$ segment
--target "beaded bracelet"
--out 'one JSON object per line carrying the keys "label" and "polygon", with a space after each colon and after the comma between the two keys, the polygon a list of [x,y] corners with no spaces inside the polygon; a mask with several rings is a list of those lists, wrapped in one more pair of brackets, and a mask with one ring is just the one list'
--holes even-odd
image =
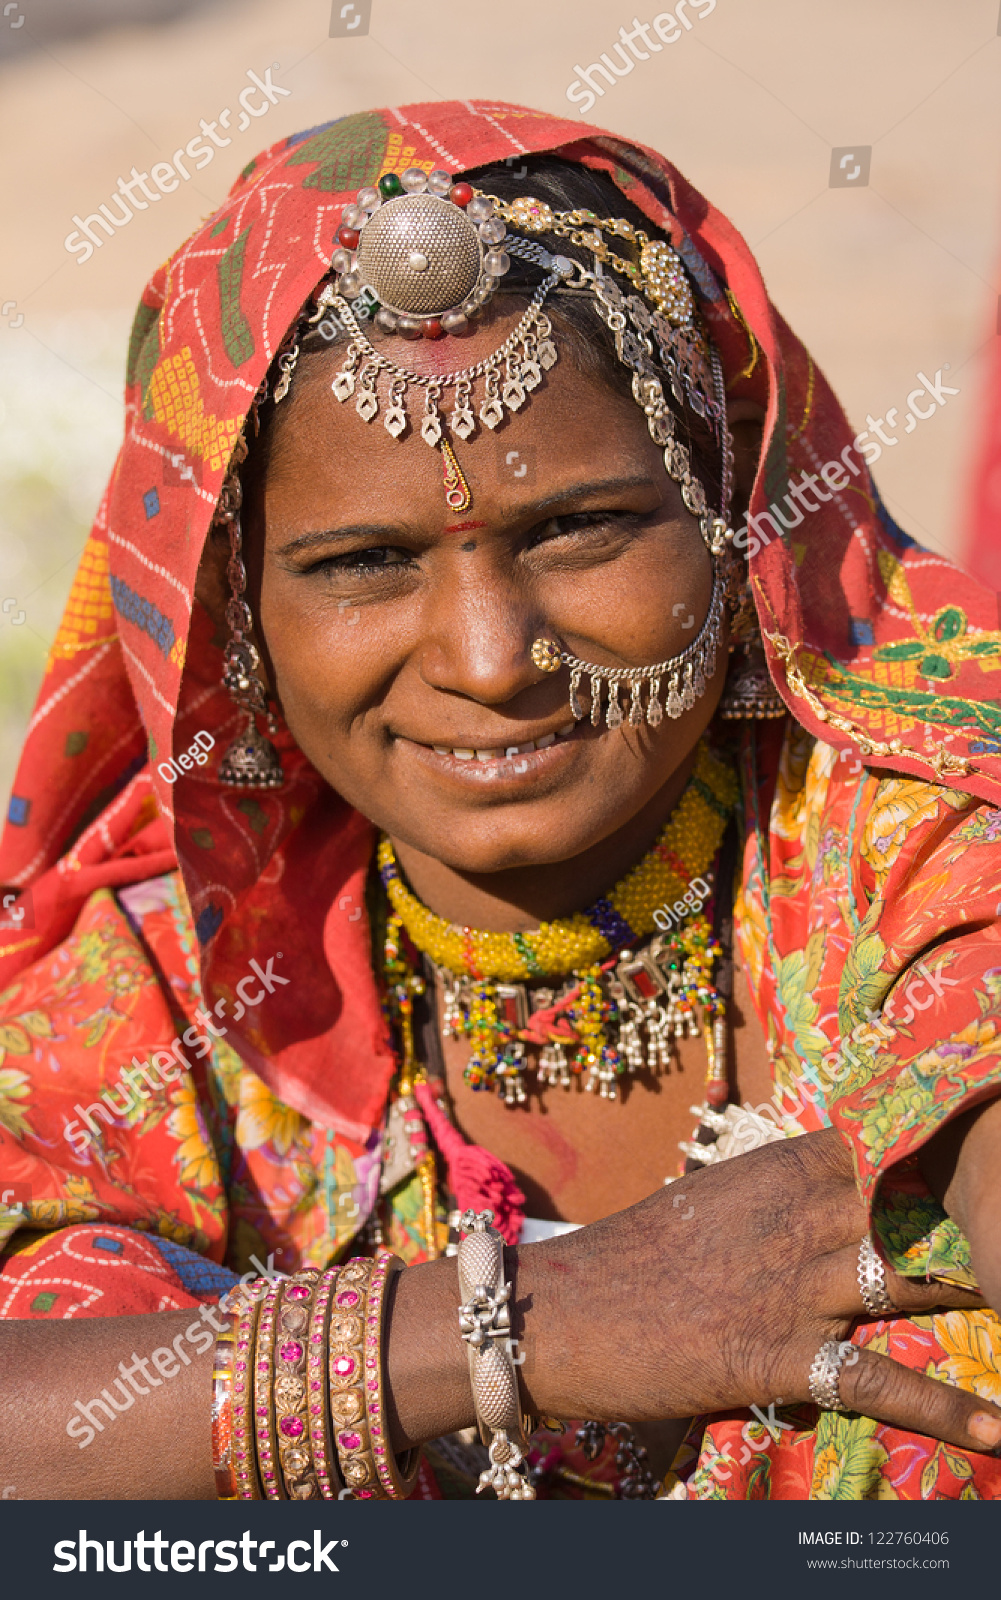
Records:
{"label": "beaded bracelet", "polygon": [[372,1449],[366,1406],[365,1369],[365,1318],[368,1286],[376,1264],[367,1258],[353,1258],[341,1271],[334,1297],[334,1308],[331,1316],[328,1355],[329,1401],[338,1458],[345,1485],[359,1499],[385,1499]]}
{"label": "beaded bracelet", "polygon": [[366,1419],[372,1443],[372,1451],[380,1483],[388,1499],[408,1499],[416,1482],[421,1456],[421,1448],[412,1449],[398,1462],[389,1440],[383,1400],[384,1365],[382,1349],[385,1323],[386,1291],[389,1280],[405,1266],[397,1255],[387,1252],[380,1256],[370,1277],[366,1299],[364,1351]]}
{"label": "beaded bracelet", "polygon": [[315,1269],[303,1269],[282,1286],[276,1305],[276,1330],[274,1356],[274,1385],[275,1429],[281,1478],[289,1500],[319,1498],[319,1487],[315,1475],[311,1441],[308,1429],[305,1371],[307,1343],[306,1337],[319,1276]]}
{"label": "beaded bracelet", "polygon": [[316,1476],[322,1498],[337,1498],[344,1485],[338,1469],[336,1449],[333,1444],[326,1393],[325,1353],[328,1337],[328,1323],[333,1292],[341,1270],[337,1266],[326,1270],[320,1278],[313,1303],[308,1340],[308,1398],[307,1417]]}
{"label": "beaded bracelet", "polygon": [[273,1361],[275,1315],[282,1285],[282,1279],[270,1283],[259,1315],[256,1345],[254,1355],[254,1403],[258,1462],[265,1495],[269,1500],[287,1499],[276,1458],[277,1450],[273,1396]]}
{"label": "beaded bracelet", "polygon": [[219,1303],[226,1315],[234,1315],[235,1356],[233,1378],[233,1414],[234,1460],[238,1497],[242,1499],[263,1499],[262,1488],[256,1465],[254,1414],[254,1349],[256,1329],[262,1296],[268,1280],[260,1280],[251,1286],[242,1285]]}
{"label": "beaded bracelet", "polygon": [[211,1428],[213,1467],[217,1500],[231,1500],[238,1498],[238,1489],[233,1451],[233,1371],[235,1355],[235,1338],[233,1332],[227,1331],[216,1334],[212,1379],[213,1385]]}

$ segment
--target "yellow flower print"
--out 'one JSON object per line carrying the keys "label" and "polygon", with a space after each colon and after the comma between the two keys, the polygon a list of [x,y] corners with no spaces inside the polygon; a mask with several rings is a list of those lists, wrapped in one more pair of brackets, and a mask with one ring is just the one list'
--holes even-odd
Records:
{"label": "yellow flower print", "polygon": [[23,1137],[32,1131],[26,1115],[26,1108],[16,1104],[29,1096],[29,1075],[14,1068],[0,1068],[0,1123],[17,1137]]}
{"label": "yellow flower print", "polygon": [[780,837],[794,841],[801,835],[805,817],[807,774],[816,743],[812,735],[801,729],[793,729],[785,742],[780,762],[770,820],[771,830]]}
{"label": "yellow flower print", "polygon": [[94,1220],[113,1208],[99,1200],[92,1182],[85,1175],[69,1174],[63,1183],[64,1195],[60,1198],[53,1198],[31,1201],[28,1210],[28,1215],[32,1224],[39,1224],[48,1229]]}
{"label": "yellow flower print", "polygon": [[938,1365],[938,1376],[997,1405],[1001,1404],[1001,1320],[993,1311],[952,1311],[933,1318],[933,1335],[947,1355],[946,1361]]}
{"label": "yellow flower print", "polygon": [[912,830],[919,825],[936,817],[944,803],[960,810],[968,804],[968,797],[950,792],[917,779],[892,778],[880,784],[866,821],[861,843],[862,856],[875,872],[880,885],[892,867]]}
{"label": "yellow flower print", "polygon": [[303,1124],[301,1115],[278,1100],[254,1073],[245,1068],[241,1078],[239,1106],[235,1132],[236,1145],[245,1150],[256,1150],[269,1143],[278,1155],[284,1157],[298,1138]]}
{"label": "yellow flower print", "polygon": [[875,1437],[877,1421],[863,1417],[853,1418],[831,1412],[822,1412],[817,1425],[812,1484],[809,1498],[817,1500],[857,1500],[877,1498],[881,1469],[888,1459],[887,1451]]}
{"label": "yellow flower print", "polygon": [[815,1457],[811,1494],[812,1499],[832,1500],[836,1498],[841,1475],[841,1460],[839,1451],[833,1444],[829,1444],[819,1451]]}
{"label": "yellow flower print", "polygon": [[183,1188],[204,1193],[219,1184],[219,1173],[215,1155],[207,1135],[193,1085],[183,1083],[171,1092],[170,1099],[174,1107],[167,1120],[168,1133],[180,1144],[174,1158],[180,1170],[179,1180]]}
{"label": "yellow flower print", "polygon": [[761,983],[767,939],[767,930],[763,906],[753,897],[745,895],[742,888],[736,899],[734,909],[734,929],[742,962],[752,990],[756,993]]}

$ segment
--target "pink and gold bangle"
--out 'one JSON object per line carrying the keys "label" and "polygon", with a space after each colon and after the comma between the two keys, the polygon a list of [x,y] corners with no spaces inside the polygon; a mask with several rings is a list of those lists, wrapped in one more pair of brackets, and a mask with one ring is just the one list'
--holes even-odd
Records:
{"label": "pink and gold bangle", "polygon": [[316,1269],[302,1269],[283,1285],[276,1311],[276,1336],[274,1362],[274,1394],[276,1435],[280,1470],[287,1497],[291,1500],[319,1498],[319,1487],[315,1475],[311,1439],[308,1426],[306,1368],[309,1329],[318,1276]]}
{"label": "pink and gold bangle", "polygon": [[330,1307],[340,1268],[332,1267],[321,1274],[313,1305],[308,1339],[307,1378],[307,1417],[316,1477],[322,1498],[335,1499],[343,1487],[337,1463],[337,1456],[331,1433],[326,1392],[326,1352]]}
{"label": "pink and gold bangle", "polygon": [[233,1452],[233,1369],[235,1353],[235,1340],[233,1332],[221,1332],[216,1336],[212,1379],[213,1383],[211,1430],[213,1465],[217,1500],[231,1500],[238,1498],[238,1489]]}
{"label": "pink and gold bangle", "polygon": [[391,1278],[404,1268],[403,1260],[387,1251],[378,1258],[369,1280],[366,1302],[364,1344],[365,1392],[365,1408],[372,1453],[381,1487],[388,1499],[408,1499],[416,1483],[421,1457],[421,1448],[412,1449],[398,1462],[390,1442],[383,1397],[384,1379],[383,1345],[387,1286]]}
{"label": "pink and gold bangle", "polygon": [[283,1280],[276,1280],[270,1283],[260,1311],[254,1360],[254,1405],[258,1463],[265,1496],[272,1500],[287,1499],[279,1466],[274,1424],[273,1385],[273,1363],[275,1316]]}
{"label": "pink and gold bangle", "polygon": [[219,1303],[225,1315],[235,1315],[233,1378],[233,1456],[238,1498],[260,1500],[263,1496],[256,1464],[254,1416],[254,1343],[262,1289],[268,1280],[259,1280],[253,1285],[239,1287]]}
{"label": "pink and gold bangle", "polygon": [[328,1351],[328,1389],[333,1432],[341,1473],[346,1487],[359,1499],[385,1499],[372,1449],[367,1419],[364,1356],[367,1289],[376,1263],[364,1258],[354,1258],[341,1270],[333,1298]]}

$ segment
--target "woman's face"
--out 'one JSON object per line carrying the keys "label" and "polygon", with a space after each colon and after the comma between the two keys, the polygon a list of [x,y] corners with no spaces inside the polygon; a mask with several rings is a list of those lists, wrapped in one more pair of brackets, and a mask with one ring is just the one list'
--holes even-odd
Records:
{"label": "woman's face", "polygon": [[[710,689],[681,720],[611,730],[572,720],[567,670],[546,676],[530,661],[533,640],[550,636],[587,662],[615,667],[654,664],[687,648],[706,616],[712,588],[711,560],[635,404],[574,367],[564,341],[560,361],[520,414],[455,449],[473,495],[471,509],[457,516],[444,505],[441,456],[412,431],[401,443],[336,400],[329,385],[345,354],[338,347],[304,361],[273,426],[266,472],[248,485],[245,518],[252,593],[270,680],[295,741],[332,786],[393,838],[461,872],[478,873],[568,860],[611,835],[651,803],[692,751],[718,701],[727,664],[724,638]],[[405,346],[409,364],[472,364],[496,348],[508,330],[494,322],[458,344]],[[411,390],[411,417],[420,420],[422,398]]]}

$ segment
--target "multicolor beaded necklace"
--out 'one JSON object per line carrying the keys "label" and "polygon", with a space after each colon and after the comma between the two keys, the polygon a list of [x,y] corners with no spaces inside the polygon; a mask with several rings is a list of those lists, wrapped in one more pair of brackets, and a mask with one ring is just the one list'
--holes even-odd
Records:
{"label": "multicolor beaded necklace", "polygon": [[[672,1039],[699,1034],[699,1012],[707,1043],[709,1104],[726,1102],[725,1005],[711,978],[720,951],[693,885],[705,887],[738,794],[735,776],[702,741],[688,785],[654,846],[614,888],[585,911],[525,933],[494,933],[448,923],[425,906],[402,880],[390,840],[383,835],[376,859],[392,912],[387,923],[385,973],[391,993],[400,993],[406,940],[429,960],[445,991],[445,1036],[468,1038],[472,1047],[464,1078],[472,1088],[499,1090],[508,1106],[526,1102],[526,1046],[538,1047],[538,1084],[571,1087],[575,1080],[609,1101],[617,1098],[616,1081],[624,1073],[668,1068]],[[645,948],[637,948],[645,937],[672,924]],[[561,987],[545,987],[546,980],[563,979]]]}

